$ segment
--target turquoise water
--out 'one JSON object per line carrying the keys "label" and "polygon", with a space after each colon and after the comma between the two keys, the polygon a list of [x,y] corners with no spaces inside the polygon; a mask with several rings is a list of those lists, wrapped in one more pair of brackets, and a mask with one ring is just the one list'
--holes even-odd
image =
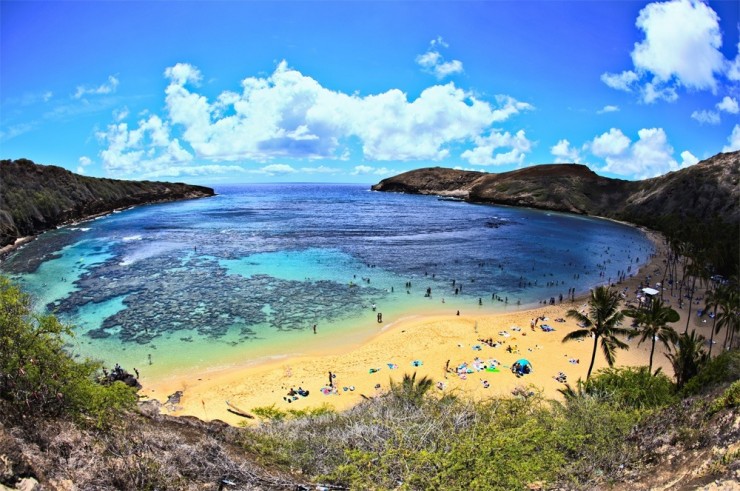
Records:
{"label": "turquoise water", "polygon": [[386,324],[413,313],[478,313],[532,306],[567,293],[573,287],[577,294],[636,269],[652,254],[652,245],[640,231],[614,222],[549,212],[443,201],[434,197],[369,192],[366,186],[348,185],[283,184],[221,187],[214,198],[142,207],[47,233],[9,257],[0,267],[33,295],[38,309],[52,311],[75,326],[76,335],[67,346],[76,354],[139,369],[146,376],[162,376],[172,373],[256,360],[364,340]]}

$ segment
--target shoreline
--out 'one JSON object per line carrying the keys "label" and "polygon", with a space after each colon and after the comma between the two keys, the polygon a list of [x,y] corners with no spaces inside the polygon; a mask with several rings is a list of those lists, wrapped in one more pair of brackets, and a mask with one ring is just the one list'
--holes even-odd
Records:
{"label": "shoreline", "polygon": [[[510,395],[518,386],[529,387],[552,399],[561,397],[557,390],[566,386],[554,378],[562,371],[570,384],[585,378],[593,346],[590,341],[561,343],[565,334],[577,328],[576,323],[565,315],[569,308],[583,309],[589,296],[583,294],[574,301],[508,312],[460,315],[410,313],[381,326],[377,332],[358,344],[328,347],[320,351],[295,354],[202,372],[191,377],[179,376],[144,384],[140,394],[146,400],[167,401],[169,396],[180,392],[179,402],[162,404],[161,412],[178,416],[188,415],[207,420],[219,419],[233,425],[257,420],[248,420],[228,411],[227,401],[249,413],[258,407],[274,407],[283,411],[316,408],[325,405],[339,411],[349,409],[369,397],[388,390],[391,380],[398,383],[405,374],[430,377],[438,387],[431,390],[441,393],[452,393],[476,401]],[[623,282],[614,284],[620,291],[627,287],[628,302],[641,282],[651,275],[653,283],[661,279],[654,271],[662,271],[665,252],[660,232],[642,228],[655,247],[651,259]],[[647,365],[650,343],[637,346],[637,338],[627,341],[631,349],[617,352],[617,366],[634,366]],[[518,378],[509,369],[520,357],[529,360],[535,368],[531,374]],[[657,345],[653,366],[672,376],[673,371],[661,345]],[[692,326],[707,337],[711,326],[694,317]],[[678,310],[682,317],[674,326],[680,334],[686,324],[687,305]],[[453,369],[465,363],[469,372],[461,376],[445,369],[447,364]],[[310,391],[308,396],[288,397],[288,390],[300,388]],[[594,372],[607,366],[599,350],[594,367]],[[495,361],[499,371],[476,370]],[[530,323],[535,317],[543,318],[533,332]],[[329,372],[335,374],[333,391],[329,391]],[[553,328],[555,332],[545,332],[538,327],[544,323]],[[497,346],[492,347],[480,341],[489,339]]]}
{"label": "shoreline", "polygon": [[186,196],[181,198],[167,199],[161,199],[144,203],[137,203],[123,206],[77,218],[71,218],[61,223],[57,224],[45,229],[40,230],[33,234],[16,238],[14,242],[0,247],[0,264],[14,251],[35,240],[43,234],[51,231],[70,226],[74,226],[98,219],[117,213],[135,208],[139,206],[145,206],[157,204],[162,204],[197,199],[207,198],[217,196],[215,191],[213,195],[191,196]]}

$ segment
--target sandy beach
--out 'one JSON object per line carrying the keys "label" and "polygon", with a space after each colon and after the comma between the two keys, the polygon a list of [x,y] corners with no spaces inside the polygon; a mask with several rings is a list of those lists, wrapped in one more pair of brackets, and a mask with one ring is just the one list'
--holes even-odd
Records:
{"label": "sandy beach", "polygon": [[[274,406],[280,410],[303,409],[327,405],[337,410],[347,409],[361,401],[362,395],[370,397],[388,389],[391,380],[400,381],[404,374],[430,377],[436,383],[435,392],[450,393],[476,400],[509,395],[518,385],[540,391],[548,398],[562,397],[557,390],[565,386],[554,378],[562,371],[571,384],[586,376],[593,346],[592,340],[562,343],[563,336],[577,328],[576,322],[566,316],[567,309],[586,309],[586,298],[575,298],[576,301],[502,314],[462,315],[411,315],[379,325],[377,334],[361,344],[346,347],[340,351],[296,356],[245,366],[235,366],[185,377],[177,377],[145,385],[140,394],[164,403],[170,395],[182,390],[179,403],[161,408],[163,412],[175,415],[190,415],[207,420],[219,419],[235,425],[249,420],[229,412],[226,401],[249,413],[257,407]],[[636,288],[651,274],[651,285],[661,280],[665,249],[658,235],[650,232],[657,252],[640,271],[614,287],[627,290],[628,300],[634,300]],[[627,341],[631,349],[617,353],[617,366],[648,365],[650,343],[637,346],[638,338]],[[711,322],[698,317],[695,313],[699,305],[693,305],[691,326],[709,339]],[[670,377],[674,374],[661,345],[656,345],[654,368],[661,367]],[[523,357],[534,367],[532,373],[518,378],[510,369],[512,364]],[[679,334],[685,330],[688,305],[679,310],[682,319],[674,326]],[[594,370],[607,367],[600,350],[597,354]],[[287,396],[290,388],[309,391],[308,396]],[[335,375],[331,381],[336,390],[329,390],[329,372]],[[530,326],[535,318],[539,318],[536,329]],[[549,326],[553,331],[542,330],[542,324]],[[493,365],[497,367],[496,372],[485,369]],[[671,303],[676,309],[678,300],[673,298]],[[493,346],[480,341],[491,339]],[[722,348],[715,344],[714,354]],[[664,297],[671,298],[667,290]]]}

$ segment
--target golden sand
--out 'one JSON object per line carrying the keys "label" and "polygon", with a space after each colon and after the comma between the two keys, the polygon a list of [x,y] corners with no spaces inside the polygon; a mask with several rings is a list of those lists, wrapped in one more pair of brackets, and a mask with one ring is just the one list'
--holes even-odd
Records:
{"label": "golden sand", "polygon": [[[342,352],[290,357],[249,366],[230,367],[194,376],[180,377],[145,385],[142,394],[162,402],[178,390],[184,392],[176,407],[162,410],[173,415],[190,415],[207,420],[218,419],[233,424],[249,421],[228,411],[226,401],[249,413],[256,407],[273,406],[282,410],[316,407],[326,404],[338,410],[346,409],[360,402],[363,395],[372,396],[388,389],[391,380],[400,381],[404,374],[417,373],[417,378],[428,376],[439,386],[432,390],[449,392],[478,401],[509,394],[518,386],[531,387],[550,399],[562,397],[557,390],[565,386],[554,378],[562,371],[571,384],[586,377],[593,347],[591,337],[579,342],[562,343],[563,336],[577,328],[576,322],[566,316],[567,309],[586,309],[586,299],[580,298],[575,301],[528,310],[492,315],[409,316],[383,325],[375,336],[359,345],[345,347]],[[634,277],[616,286],[620,290],[627,286],[630,299],[646,275],[653,274],[652,283],[661,278],[653,273],[663,266],[664,253],[662,243],[653,235],[658,252]],[[638,339],[628,340],[630,350],[617,352],[617,366],[648,365],[650,342],[637,346]],[[653,368],[661,367],[671,377],[673,373],[662,346],[657,344]],[[533,365],[532,373],[518,378],[509,367],[523,357]],[[691,327],[709,338],[711,324],[695,316],[696,304],[692,310]],[[476,358],[485,366],[494,361],[500,371],[474,370]],[[685,330],[688,308],[679,309],[682,319],[674,326],[679,333]],[[309,395],[292,400],[287,394],[290,388],[309,390]],[[607,366],[602,353],[598,350],[593,371]],[[336,375],[332,382],[337,390],[328,394],[321,393],[329,384],[329,371]],[[465,362],[472,371],[461,376],[454,370]],[[491,338],[497,346],[492,347],[478,340]],[[533,318],[541,318],[536,329],[530,329]],[[546,332],[539,327],[545,323],[556,331]]]}

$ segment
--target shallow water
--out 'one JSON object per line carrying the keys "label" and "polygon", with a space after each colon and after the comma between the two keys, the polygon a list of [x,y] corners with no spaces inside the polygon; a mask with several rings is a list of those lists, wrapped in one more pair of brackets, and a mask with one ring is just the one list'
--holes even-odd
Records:
{"label": "shallow water", "polygon": [[[213,198],[141,207],[47,233],[10,257],[0,266],[34,296],[38,309],[55,311],[62,319],[75,325],[76,336],[68,346],[77,354],[137,368],[148,376],[239,363],[361,340],[377,332],[379,326],[414,312],[470,313],[515,308],[566,295],[572,286],[578,294],[616,277],[619,271],[633,271],[652,254],[652,245],[640,231],[615,222],[555,213],[439,200],[435,197],[370,192],[366,186],[315,184],[221,186]],[[383,314],[383,323],[377,323],[377,313]],[[314,323],[322,336],[313,335]]]}

